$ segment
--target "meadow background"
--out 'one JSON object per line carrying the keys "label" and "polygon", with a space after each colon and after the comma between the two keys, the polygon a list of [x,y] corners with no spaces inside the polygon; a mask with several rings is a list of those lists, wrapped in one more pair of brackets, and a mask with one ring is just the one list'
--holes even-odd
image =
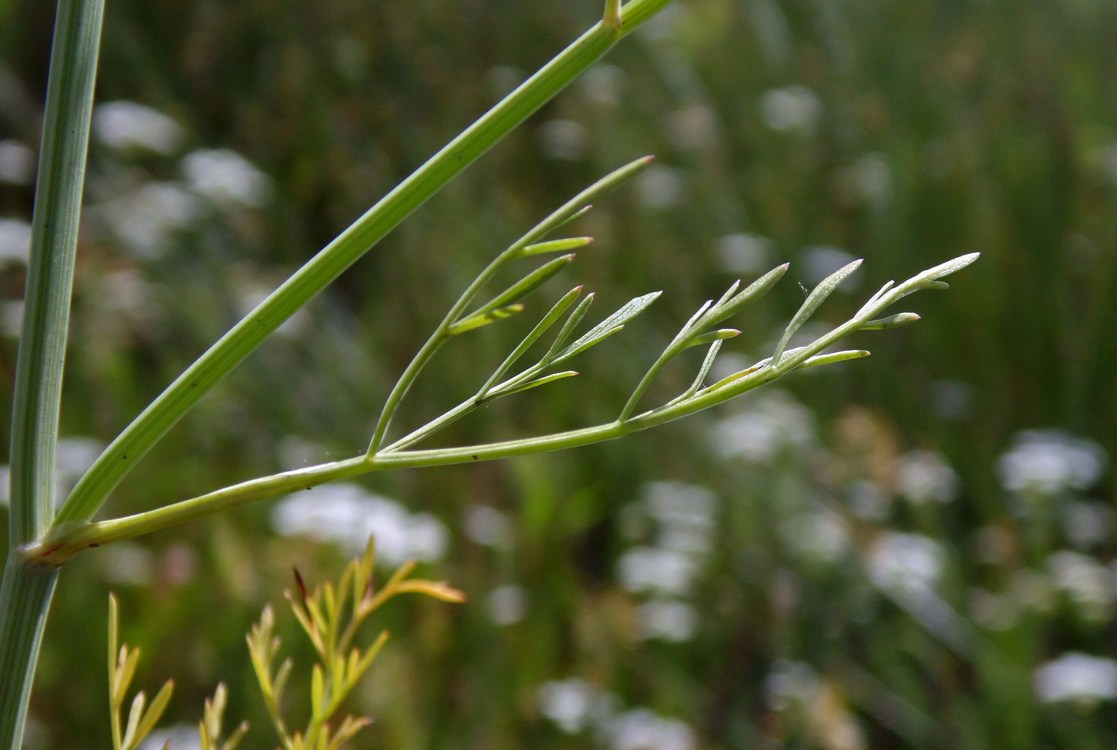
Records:
{"label": "meadow background", "polygon": [[[745,332],[724,351],[760,358],[811,284],[854,256],[868,261],[822,315],[838,322],[882,283],[976,249],[984,255],[943,293],[912,298],[922,324],[854,340],[874,357],[800,375],[704,416],[594,449],[481,466],[395,473],[258,505],[78,557],[63,574],[47,631],[27,748],[107,746],[104,647],[107,591],[121,597],[124,638],[145,650],[138,682],[152,689],[173,675],[177,694],[165,721],[179,749],[218,680],[231,684],[230,719],[252,719],[248,748],[274,747],[242,638],[266,601],[279,602],[295,565],[309,582],[331,577],[374,531],[387,571],[409,556],[470,595],[464,607],[419,600],[396,602],[379,621],[394,637],[353,708],[375,716],[358,748],[823,748],[1109,748],[1117,746],[1117,528],[1113,506],[1117,400],[1117,6],[1107,1],[680,0],[418,212],[252,357],[149,456],[109,503],[116,515],[272,471],[363,451],[383,397],[422,339],[483,262],[586,183],[634,157],[655,152],[655,167],[603,201],[578,229],[598,239],[565,275],[598,291],[597,318],[634,295],[666,290],[651,311],[579,365],[583,376],[500,403],[454,429],[453,440],[490,440],[592,423],[616,412],[653,356],[701,301],[788,260],[790,277],[737,324]],[[308,3],[112,0],[108,5],[64,403],[61,483],[72,483],[101,447],[213,339],[381,195],[598,16],[600,2],[390,0]],[[10,404],[52,6],[40,0],[1,0],[0,5],[0,399]],[[476,388],[527,322],[517,321],[449,348],[413,392],[397,423],[432,416]],[[281,608],[285,647],[299,660],[310,653]],[[689,372],[669,371],[662,394],[687,383]]]}

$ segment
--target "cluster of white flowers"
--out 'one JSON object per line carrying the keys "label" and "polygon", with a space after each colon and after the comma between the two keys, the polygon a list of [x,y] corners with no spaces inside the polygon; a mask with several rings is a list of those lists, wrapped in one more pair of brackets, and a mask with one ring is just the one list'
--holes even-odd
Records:
{"label": "cluster of white flowers", "polygon": [[814,91],[804,85],[791,85],[786,87],[769,90],[762,95],[760,104],[763,121],[774,131],[796,133],[802,135],[811,135],[816,131],[823,111],[822,102]]}
{"label": "cluster of white flowers", "polygon": [[851,548],[850,532],[846,521],[839,514],[823,508],[793,514],[779,523],[778,531],[783,542],[796,557],[809,563],[826,566],[834,564],[844,557]]}
{"label": "cluster of white flowers", "polygon": [[[184,154],[179,163],[181,180],[144,182],[138,185],[112,186],[112,197],[95,206],[94,211],[111,233],[140,258],[157,258],[165,254],[172,239],[189,229],[210,209],[260,208],[269,200],[273,192],[271,178],[241,155],[228,149],[198,149]],[[149,107],[130,101],[114,101],[98,105],[94,111],[93,136],[124,160],[147,154],[170,159],[181,153],[187,138],[186,130],[170,116]]]}
{"label": "cluster of white flowers", "polygon": [[751,274],[765,272],[771,268],[774,254],[774,243],[769,239],[760,235],[745,233],[735,233],[723,237],[717,242],[716,253],[721,269],[736,274]]}
{"label": "cluster of white flowers", "polygon": [[685,598],[692,593],[702,565],[712,546],[716,523],[717,499],[709,489],[677,482],[659,481],[649,483],[643,488],[642,497],[627,510],[627,520],[638,529],[646,521],[655,527],[653,543],[633,546],[622,555],[617,564],[617,572],[623,586],[629,591],[650,597],[638,609],[643,637],[677,642],[690,640],[698,624],[697,611]]}
{"label": "cluster of white flowers", "polygon": [[165,728],[152,731],[138,746],[138,750],[162,750],[168,746],[174,750],[202,750],[198,727],[190,724],[182,723]]}
{"label": "cluster of white flowers", "polygon": [[1036,671],[1034,677],[1034,689],[1039,700],[1046,703],[1067,702],[1083,704],[1117,700],[1117,662],[1109,658],[1095,657],[1075,652],[1070,652],[1042,665]]}
{"label": "cluster of white flowers", "polygon": [[[462,526],[466,537],[476,544],[496,550],[507,551],[512,547],[514,539],[513,523],[506,513],[487,505],[471,505],[464,510]],[[526,613],[529,600],[528,593],[522,586],[506,583],[495,587],[485,596],[485,608],[490,620],[495,624],[502,626],[512,625],[521,621]]]}
{"label": "cluster of white flowers", "polygon": [[743,403],[739,410],[715,424],[711,436],[714,450],[725,459],[740,458],[758,464],[770,464],[785,452],[802,452],[813,446],[815,442],[813,418],[809,410],[784,391],[769,390],[758,393],[756,397]]}
{"label": "cluster of white flowers", "polygon": [[940,543],[929,537],[918,534],[887,531],[883,533],[873,544],[866,560],[867,570],[870,580],[880,590],[908,601],[922,599],[937,586],[942,574],[946,557]]}
{"label": "cluster of white flowers", "polygon": [[173,155],[180,147],[185,137],[185,131],[175,120],[160,112],[135,102],[127,101],[114,101],[99,104],[94,111],[92,125],[93,136],[101,143],[119,152],[140,152],[147,151],[166,156]]}
{"label": "cluster of white flowers", "polygon": [[588,128],[579,122],[568,119],[556,118],[543,123],[540,127],[539,135],[543,152],[550,159],[566,161],[579,161],[585,158],[592,141],[592,135]]}
{"label": "cluster of white flowers", "polygon": [[811,666],[803,662],[791,660],[779,660],[773,664],[772,668],[765,680],[764,689],[766,701],[769,708],[775,711],[784,711],[794,707],[810,703],[814,698],[820,686],[820,678]]}
{"label": "cluster of white flowers", "polygon": [[912,503],[918,505],[933,503],[947,503],[953,501],[958,494],[959,480],[955,471],[939,453],[926,450],[915,450],[907,453],[901,457],[898,469],[898,487],[900,494]]}
{"label": "cluster of white flowers", "polygon": [[697,747],[697,740],[694,732],[687,724],[677,719],[663,716],[647,708],[640,707],[624,711],[620,711],[620,702],[614,695],[580,679],[574,678],[568,680],[547,682],[539,687],[536,695],[541,714],[567,734],[578,734],[593,730],[604,746],[616,750],[692,750]]}
{"label": "cluster of white flowers", "polygon": [[31,241],[31,225],[22,219],[0,219],[0,268],[11,265],[26,265],[29,256]]}
{"label": "cluster of white flowers", "polygon": [[25,145],[14,140],[1,140],[0,145],[0,183],[8,183],[14,185],[25,186],[31,183],[35,168],[35,159],[34,152]]}
{"label": "cluster of white flowers", "polygon": [[1084,620],[1100,623],[1107,621],[1117,600],[1117,582],[1113,572],[1091,556],[1068,550],[1061,550],[1048,557],[1047,565],[1053,587],[1064,594],[1077,612]]}
{"label": "cluster of white flowers", "polygon": [[277,533],[286,536],[298,535],[336,544],[350,555],[360,554],[371,535],[376,539],[377,559],[388,565],[397,565],[409,560],[437,561],[444,556],[448,542],[448,533],[441,521],[427,513],[411,513],[396,501],[369,491],[354,483],[334,483],[320,486],[282,499],[273,507],[272,524]]}
{"label": "cluster of white flowers", "polygon": [[849,203],[879,206],[887,202],[892,193],[892,170],[886,157],[878,152],[870,152],[862,156],[852,164],[841,171],[839,178],[840,198]]}
{"label": "cluster of white flowers", "polygon": [[1067,491],[1089,489],[1101,478],[1107,463],[1106,453],[1097,443],[1057,430],[1030,430],[1019,433],[1008,451],[998,459],[998,472],[1003,486],[1010,492],[1051,496]]}

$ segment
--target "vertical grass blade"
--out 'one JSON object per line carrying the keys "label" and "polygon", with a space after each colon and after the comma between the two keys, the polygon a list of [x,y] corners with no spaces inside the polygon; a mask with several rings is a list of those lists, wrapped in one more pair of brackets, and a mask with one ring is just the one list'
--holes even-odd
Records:
{"label": "vertical grass blade", "polygon": [[21,746],[29,699],[43,631],[58,575],[57,571],[33,567],[17,555],[19,546],[44,534],[53,517],[53,480],[62,377],[94,87],[104,7],[104,0],[60,0],[56,17],[34,210],[31,248],[12,417],[9,551],[0,588],[0,748],[17,749]]}
{"label": "vertical grass blade", "polygon": [[11,548],[43,535],[53,516],[53,474],[62,378],[89,132],[104,0],[63,0],[58,7],[33,216],[32,241],[16,375],[12,425],[11,482]]}

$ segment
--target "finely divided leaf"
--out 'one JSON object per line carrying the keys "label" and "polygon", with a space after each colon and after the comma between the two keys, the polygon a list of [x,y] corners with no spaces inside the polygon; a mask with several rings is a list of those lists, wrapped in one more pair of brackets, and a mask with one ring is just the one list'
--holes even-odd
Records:
{"label": "finely divided leaf", "polygon": [[710,371],[723,343],[723,340],[716,340],[711,344],[697,373],[691,385],[681,394],[670,402],[669,405],[686,399],[694,395],[702,386]]}
{"label": "finely divided leaf", "polygon": [[707,320],[703,321],[705,326],[712,326],[730,317],[761,297],[771,289],[784,276],[790,265],[786,263],[773,269],[752,283],[742,291],[731,297],[730,293],[734,291],[739,282],[735,283],[715,306]]}
{"label": "finely divided leaf", "polygon": [[562,371],[537,378],[520,384],[513,387],[507,391],[500,394],[500,396],[510,395],[514,393],[519,393],[558,380],[576,376],[580,373],[576,371]]}
{"label": "finely divided leaf", "polygon": [[544,254],[574,250],[587,246],[593,242],[593,237],[587,236],[575,237],[559,239],[532,244],[524,247],[521,253],[523,257],[534,255]]}
{"label": "finely divided leaf", "polygon": [[861,326],[861,330],[881,330],[900,327],[919,321],[921,318],[918,314],[910,312],[903,312],[881,318],[868,321]]}
{"label": "finely divided leaf", "polygon": [[494,320],[486,317],[490,312],[500,309],[510,310],[514,303],[536,289],[560,271],[576,257],[573,253],[552,260],[536,269],[486,303],[449,326],[448,331],[449,335],[455,335],[492,322]]}
{"label": "finely divided leaf", "polygon": [[523,237],[520,242],[524,245],[531,245],[555,229],[588,210],[588,206],[601,195],[632,177],[647,167],[653,160],[653,156],[646,156],[635,160],[610,173],[593,184],[571,199],[545,219]]}
{"label": "finely divided leaf", "polygon": [[476,313],[461,319],[447,328],[447,334],[453,336],[461,334],[493,323],[510,317],[524,310],[524,304],[515,304]]}
{"label": "finely divided leaf", "polygon": [[567,318],[548,351],[541,361],[541,365],[552,362],[557,353],[584,317],[596,294],[591,291],[574,309]]}
{"label": "finely divided leaf", "polygon": [[553,362],[558,362],[573,356],[598,343],[605,338],[620,330],[626,322],[639,314],[658,298],[662,292],[658,291],[631,300],[601,322],[555,356]]}
{"label": "finely divided leaf", "polygon": [[832,364],[870,356],[870,352],[866,350],[844,350],[840,351],[818,355],[807,359],[800,365],[798,369],[803,369],[818,366]]}
{"label": "finely divided leaf", "polygon": [[581,293],[583,286],[578,286],[566,293],[515,348],[492,374],[478,393],[482,396],[488,393],[491,389],[523,355],[561,316]]}
{"label": "finely divided leaf", "polygon": [[794,335],[832,293],[836,290],[839,285],[861,265],[862,260],[860,259],[848,264],[829,276],[817,285],[809,295],[788,325],[771,359],[774,366],[778,364],[788,343]]}
{"label": "finely divided leaf", "polygon": [[739,335],[740,331],[736,329],[716,329],[702,334],[695,337],[688,342],[686,348],[708,344],[713,342],[727,339],[735,337]]}

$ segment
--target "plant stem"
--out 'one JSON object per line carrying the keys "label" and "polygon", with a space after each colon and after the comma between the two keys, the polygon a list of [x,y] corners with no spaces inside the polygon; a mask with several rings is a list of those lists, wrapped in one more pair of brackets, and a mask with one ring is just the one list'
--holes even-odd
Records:
{"label": "plant stem", "polygon": [[0,589],[0,746],[9,750],[17,750],[21,747],[30,696],[42,635],[58,575],[60,569],[36,567],[12,553],[7,560]]}
{"label": "plant stem", "polygon": [[620,26],[598,22],[508,96],[459,135],[349,227],[246,316],[186,370],[110,444],[76,486],[57,516],[58,523],[87,521],[96,513],[113,489],[163,435],[270,334],[449,181],[603,56],[618,40],[670,4],[672,0],[634,0],[624,7]]}
{"label": "plant stem", "polygon": [[58,573],[35,567],[17,557],[18,546],[41,536],[52,522],[54,505],[54,472],[62,379],[87,151],[105,0],[60,0],[56,16],[39,164],[23,322],[17,365],[12,422],[10,547],[0,588],[0,747],[16,750],[21,746],[29,698],[43,632]]}
{"label": "plant stem", "polygon": [[[803,346],[780,352],[779,361],[771,357],[705,388],[693,383],[683,395],[648,411],[591,427],[535,437],[477,445],[409,451],[401,448],[476,405],[474,399],[462,403],[426,426],[377,453],[255,479],[143,513],[98,523],[78,522],[55,525],[43,539],[24,545],[19,551],[23,560],[45,565],[61,565],[82,549],[138,536],[256,500],[315,486],[327,482],[391,468],[420,468],[500,459],[584,446],[618,438],[687,416],[725,402],[800,369],[841,362],[868,356],[868,351],[854,350],[823,353],[831,345],[865,328],[871,319],[901,299],[918,290],[942,287],[940,279],[974,262],[979,255],[973,252],[928,269],[893,288],[890,283],[867,302],[852,318]],[[682,330],[688,330],[697,315]]]}
{"label": "plant stem", "polygon": [[762,385],[788,371],[782,363],[780,368],[762,368],[726,387],[633,417],[624,422],[615,422],[538,437],[452,448],[382,452],[371,457],[362,456],[251,480],[157,509],[102,522],[58,525],[39,542],[24,546],[23,558],[45,565],[61,565],[80,550],[142,535],[265,498],[306,489],[329,482],[388,469],[430,467],[492,460],[578,447],[615,439],[683,417]]}

